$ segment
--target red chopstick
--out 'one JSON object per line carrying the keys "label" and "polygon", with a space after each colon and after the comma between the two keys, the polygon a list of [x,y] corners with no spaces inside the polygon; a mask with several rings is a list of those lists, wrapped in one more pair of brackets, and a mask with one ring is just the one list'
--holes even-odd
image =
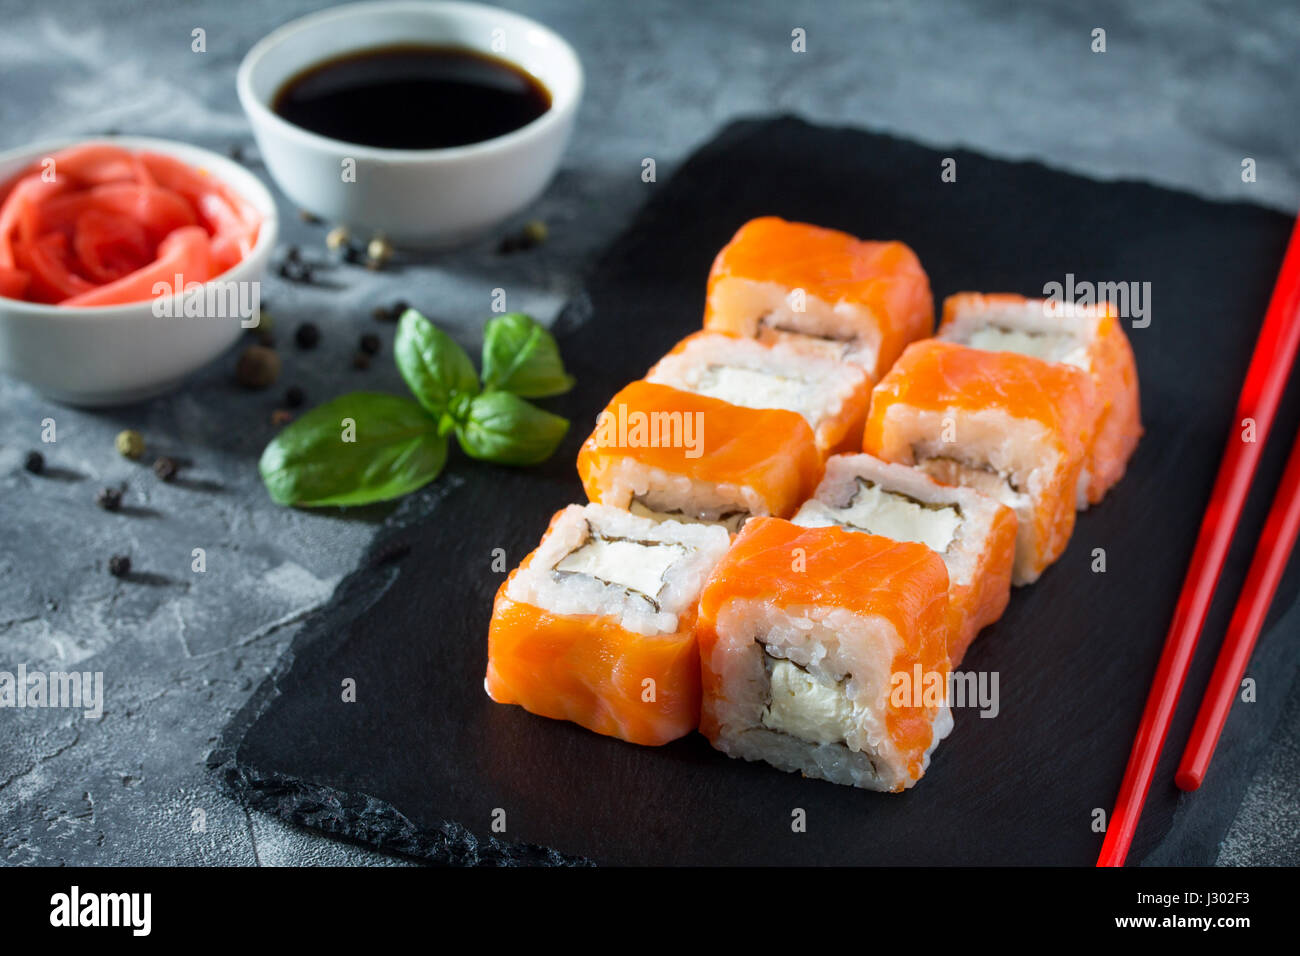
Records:
{"label": "red chopstick", "polygon": [[[1212,495],[1201,525],[1192,559],[1183,585],[1096,865],[1122,866],[1126,858],[1227,553],[1300,342],[1300,218],[1297,218],[1253,353]],[[1242,441],[1243,419],[1254,420],[1254,442]]]}
{"label": "red chopstick", "polygon": [[1298,433],[1269,513],[1240,598],[1232,617],[1208,687],[1175,778],[1178,787],[1186,791],[1195,790],[1201,785],[1257,640],[1300,531],[1300,433]]}

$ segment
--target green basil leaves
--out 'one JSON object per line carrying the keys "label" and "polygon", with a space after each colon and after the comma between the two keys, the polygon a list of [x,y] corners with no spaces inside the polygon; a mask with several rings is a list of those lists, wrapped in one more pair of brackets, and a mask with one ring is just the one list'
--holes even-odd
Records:
{"label": "green basil leaves", "polygon": [[470,403],[466,419],[457,429],[457,436],[462,449],[471,457],[508,465],[532,465],[547,460],[570,428],[566,419],[539,409],[511,392],[492,391],[478,395]]}
{"label": "green basil leaves", "polygon": [[398,498],[434,480],[445,466],[449,436],[454,430],[461,448],[471,457],[505,465],[533,465],[549,459],[568,431],[569,421],[531,405],[524,397],[547,397],[568,391],[575,381],[565,370],[554,337],[522,312],[491,319],[485,330],[482,385],[468,356],[455,341],[413,309],[400,318],[394,349],[396,364],[415,399],[365,392],[349,393],[309,412],[284,429],[264,450],[258,468],[272,499],[281,504],[302,506],[355,505]]}
{"label": "green basil leaves", "polygon": [[547,397],[564,393],[572,388],[575,380],[565,372],[556,342],[549,332],[523,313],[508,313],[492,319],[486,326],[482,357],[483,381],[486,390],[500,389],[525,398]]}

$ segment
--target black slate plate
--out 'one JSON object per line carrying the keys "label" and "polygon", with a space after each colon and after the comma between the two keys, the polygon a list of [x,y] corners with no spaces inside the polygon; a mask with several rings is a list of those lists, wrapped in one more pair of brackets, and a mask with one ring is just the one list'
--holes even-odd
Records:
{"label": "black slate plate", "polygon": [[[581,385],[554,405],[576,423],[564,448],[545,468],[518,472],[456,460],[438,486],[403,510],[425,512],[411,528],[392,521],[367,564],[343,582],[330,605],[305,626],[278,673],[234,720],[212,762],[249,802],[310,826],[434,860],[642,863],[1091,864],[1099,847],[1094,810],[1109,812],[1233,413],[1235,400],[1288,233],[1286,217],[1250,205],[1214,203],[1140,183],[1105,183],[958,150],[935,151],[891,137],[779,119],[731,125],[656,191],[646,209],[591,273],[586,300],[572,305],[560,322],[562,349]],[[711,257],[742,221],[765,213],[910,242],[929,271],[937,299],[963,288],[1039,293],[1050,280],[1148,281],[1152,289],[1152,324],[1129,333],[1138,357],[1147,434],[1123,482],[1101,506],[1082,516],[1067,554],[1034,586],[1017,592],[1005,617],[976,643],[962,669],[998,672],[1001,712],[992,720],[964,710],[921,785],[902,796],[865,793],[724,758],[697,736],[657,749],[636,747],[491,702],[482,690],[487,622],[500,575],[492,570],[493,549],[504,548],[511,566],[533,547],[553,510],[583,496],[572,465],[579,444],[607,398],[698,324]],[[1131,860],[1210,863],[1296,671],[1297,594],[1300,574],[1293,564],[1250,672],[1259,682],[1259,702],[1236,707],[1206,788],[1181,799],[1170,782],[1178,747],[1167,752]],[[1243,526],[1248,533],[1233,555],[1172,738],[1183,741],[1300,412],[1300,393],[1290,389]],[[957,159],[957,183],[939,180],[944,156]],[[341,681],[357,681],[357,702],[340,702]],[[1094,548],[1106,549],[1106,573],[1090,570]],[[379,561],[396,540],[411,546],[403,557]],[[793,809],[806,811],[807,832],[791,832]],[[495,811],[504,811],[505,833],[491,829]]]}

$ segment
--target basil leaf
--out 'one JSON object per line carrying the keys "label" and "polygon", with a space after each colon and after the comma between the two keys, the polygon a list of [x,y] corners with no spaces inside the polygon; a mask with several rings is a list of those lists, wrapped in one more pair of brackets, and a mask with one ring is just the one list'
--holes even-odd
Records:
{"label": "basil leaf", "polygon": [[419,403],[437,418],[448,412],[453,396],[458,393],[477,394],[479,390],[478,376],[469,357],[454,340],[414,309],[408,309],[401,317],[394,345],[395,360],[401,374]]}
{"label": "basil leaf", "polygon": [[438,476],[446,461],[448,440],[438,433],[438,423],[418,403],[408,399],[383,393],[349,393],[310,411],[284,429],[263,451],[258,468],[271,498],[279,504],[309,506],[362,504],[395,498],[420,488]]}
{"label": "basil leaf", "polygon": [[511,392],[494,391],[481,394],[471,402],[466,420],[457,427],[457,436],[462,449],[471,457],[507,465],[529,465],[539,463],[550,457],[564,437],[569,427],[568,420],[537,408]]}
{"label": "basil leaf", "polygon": [[487,389],[501,389],[526,398],[546,397],[561,394],[571,389],[576,381],[565,371],[556,341],[547,330],[523,313],[507,313],[487,322],[482,354],[483,383]]}

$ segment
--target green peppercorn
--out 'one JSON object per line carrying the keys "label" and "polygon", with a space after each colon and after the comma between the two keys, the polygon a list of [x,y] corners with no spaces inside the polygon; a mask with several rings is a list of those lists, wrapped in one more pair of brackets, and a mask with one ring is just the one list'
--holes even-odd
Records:
{"label": "green peppercorn", "polygon": [[393,248],[390,242],[382,236],[377,236],[371,239],[367,247],[368,264],[373,268],[382,268],[392,258]]}
{"label": "green peppercorn", "polygon": [[327,234],[325,240],[327,248],[332,251],[340,251],[349,244],[351,239],[350,232],[346,226],[340,225],[331,229]]}
{"label": "green peppercorn", "polygon": [[142,455],[145,449],[145,442],[142,436],[137,430],[127,429],[118,433],[115,440],[116,450],[125,457],[132,460],[138,460]]}
{"label": "green peppercorn", "polygon": [[532,245],[538,245],[545,242],[549,235],[549,230],[545,222],[541,220],[532,220],[523,227],[522,234],[525,239]]}

